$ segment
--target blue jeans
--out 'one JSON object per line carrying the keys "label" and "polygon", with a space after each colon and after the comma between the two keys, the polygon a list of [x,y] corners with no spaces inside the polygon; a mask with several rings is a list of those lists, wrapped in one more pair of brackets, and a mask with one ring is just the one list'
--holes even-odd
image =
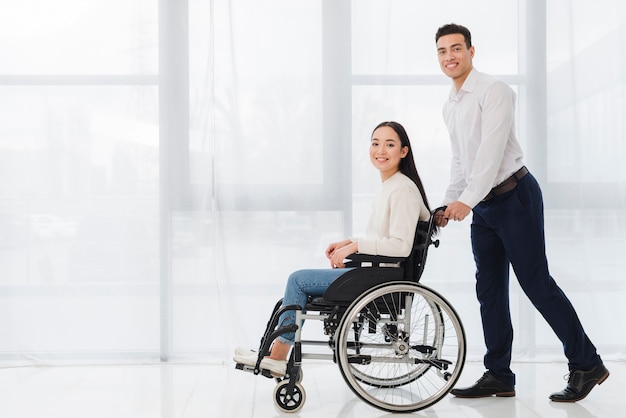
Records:
{"label": "blue jeans", "polygon": [[[292,305],[298,305],[304,308],[307,302],[309,296],[314,297],[318,297],[323,296],[325,292],[332,282],[350,269],[342,268],[344,269],[306,269],[293,272],[288,279],[282,304],[283,306]],[[295,321],[296,312],[292,310],[286,312],[281,315],[278,322],[278,327],[293,324]],[[277,340],[290,345],[294,345],[295,333],[291,332],[277,337]]]}
{"label": "blue jeans", "polygon": [[519,284],[534,306],[540,312],[562,343],[570,369],[589,369],[601,362],[595,347],[587,336],[572,304],[549,273],[545,247],[543,205],[542,194],[536,179],[529,173],[521,179],[515,189],[488,201],[479,203],[473,210],[471,230],[471,239],[476,267],[476,292],[479,303],[487,352],[484,357],[485,367],[500,380],[509,384],[515,384],[515,376],[510,368],[513,333],[509,305],[509,264],[513,268]]}

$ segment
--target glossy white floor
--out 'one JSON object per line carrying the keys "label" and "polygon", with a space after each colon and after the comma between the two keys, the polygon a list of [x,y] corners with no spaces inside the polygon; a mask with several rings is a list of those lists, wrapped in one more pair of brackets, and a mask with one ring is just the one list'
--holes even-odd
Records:
{"label": "glossy white floor", "polygon": [[[129,418],[192,418],[208,417],[225,418],[252,417],[256,418],[275,417],[357,417],[362,418],[400,416],[405,414],[388,414],[367,405],[354,396],[342,379],[338,370],[332,363],[312,360],[305,363],[304,387],[306,392],[306,402],[302,410],[295,414],[284,414],[275,409],[272,396],[275,381],[236,370],[232,361],[222,365],[200,364],[174,364],[38,367],[0,367],[0,418],[98,418],[102,417]],[[490,417],[494,418],[527,417],[622,417],[626,406],[623,390],[626,384],[626,362],[605,362],[611,373],[607,381],[594,389],[586,399],[574,404],[561,404],[548,401],[549,394],[565,387],[564,376],[566,372],[564,364],[548,363],[516,363],[514,367],[518,381],[516,398],[457,399],[449,395],[431,408],[410,414],[417,417]],[[478,363],[467,363],[459,385],[472,384],[482,373],[482,365]]]}

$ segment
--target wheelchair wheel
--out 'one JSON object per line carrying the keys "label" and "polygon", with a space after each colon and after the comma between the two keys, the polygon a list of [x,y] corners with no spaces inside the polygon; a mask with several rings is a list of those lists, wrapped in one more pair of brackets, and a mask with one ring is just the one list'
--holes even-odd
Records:
{"label": "wheelchair wheel", "polygon": [[343,316],[337,332],[336,357],[342,375],[354,393],[370,405],[389,412],[412,412],[426,408],[436,403],[450,391],[460,376],[465,361],[466,345],[463,326],[452,306],[440,295],[433,290],[412,282],[394,282],[379,286],[365,293],[354,301]]}
{"label": "wheelchair wheel", "polygon": [[306,394],[303,386],[299,383],[295,383],[291,391],[289,387],[290,382],[287,379],[276,386],[274,390],[274,402],[277,408],[284,412],[291,413],[299,411],[304,405],[306,398]]}
{"label": "wheelchair wheel", "polygon": [[[351,372],[356,379],[368,385],[380,388],[392,388],[404,385],[418,379],[430,369],[432,364],[425,362],[406,370],[406,373],[389,376],[377,374],[369,374],[368,368],[360,365],[358,360],[367,363],[369,358],[365,347],[361,347],[357,350],[361,356],[353,356],[350,360]],[[369,325],[364,322],[372,323],[365,314],[359,317],[359,322],[352,323],[354,341],[348,344],[354,346],[363,340],[370,346],[378,345],[382,346],[393,341],[395,345],[405,344],[404,348],[400,347],[400,351],[405,351],[408,347],[406,339],[406,331],[400,330],[392,323],[386,323],[381,326],[380,332],[369,332]],[[441,308],[431,300],[425,300],[425,310],[424,318],[432,318],[434,323],[443,320]],[[435,342],[440,340],[442,331],[438,326],[433,326],[434,331],[430,337],[432,344],[416,348],[421,349],[423,353],[428,354],[429,347],[433,347]],[[364,326],[368,326],[367,330],[368,334],[363,335]]]}

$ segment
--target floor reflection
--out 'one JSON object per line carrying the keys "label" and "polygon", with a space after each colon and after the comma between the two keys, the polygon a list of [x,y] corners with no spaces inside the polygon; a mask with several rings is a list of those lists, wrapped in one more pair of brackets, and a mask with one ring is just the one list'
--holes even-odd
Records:
{"label": "floor reflection", "polygon": [[[143,418],[200,418],[213,417],[244,418],[307,417],[368,418],[398,417],[405,414],[393,414],[373,408],[356,397],[347,386],[334,363],[312,360],[304,365],[306,375],[302,383],[306,392],[306,401],[302,410],[295,414],[281,413],[274,407],[273,398],[274,380],[238,371],[230,361],[223,364],[175,364],[30,367],[0,367],[0,417],[15,418],[39,417],[54,418],[90,417]],[[563,388],[566,382],[563,378],[565,365],[554,363],[515,363],[514,368],[518,380],[516,398],[458,399],[448,395],[432,407],[409,415],[413,417],[484,417],[488,418],[517,417],[610,417],[619,415],[623,405],[620,390],[626,382],[626,362],[605,362],[611,373],[610,378],[602,385],[593,390],[585,400],[572,404],[562,404],[549,401],[549,394]],[[483,373],[480,363],[467,363],[458,385],[471,384]]]}

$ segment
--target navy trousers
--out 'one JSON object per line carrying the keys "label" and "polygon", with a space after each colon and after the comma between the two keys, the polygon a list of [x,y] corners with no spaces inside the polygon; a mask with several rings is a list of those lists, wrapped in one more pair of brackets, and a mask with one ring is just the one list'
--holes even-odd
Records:
{"label": "navy trousers", "polygon": [[511,265],[521,287],[532,303],[545,319],[562,343],[569,368],[587,370],[602,362],[595,347],[586,334],[572,304],[550,275],[545,250],[543,203],[541,190],[535,178],[529,173],[521,179],[516,189],[474,206],[471,230],[471,241],[476,267],[476,292],[480,307],[485,342],[487,350],[484,359],[485,367],[500,380],[509,384],[515,384],[515,376],[510,368],[513,334],[509,304],[509,266]]}

